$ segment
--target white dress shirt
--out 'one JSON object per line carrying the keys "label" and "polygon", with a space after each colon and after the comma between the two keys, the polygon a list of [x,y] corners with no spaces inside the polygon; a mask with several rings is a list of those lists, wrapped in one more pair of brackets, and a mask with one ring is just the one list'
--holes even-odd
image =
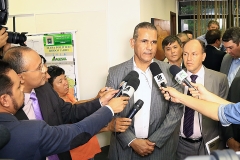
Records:
{"label": "white dress shirt", "polygon": [[[201,133],[202,127],[202,115],[196,111],[194,113],[193,135],[188,138],[193,139],[198,139],[202,137]],[[193,75],[198,75],[197,80],[196,78],[196,83],[200,83],[200,84],[204,85],[204,73],[205,75],[203,64],[201,68],[198,72],[199,73],[197,73]],[[183,116],[181,120],[180,136],[186,138],[186,137],[183,132],[184,115],[183,113]],[[193,74],[191,72],[187,71],[188,77],[188,79],[191,83],[191,78],[189,77]],[[188,88],[186,85],[184,92],[184,94],[187,94],[188,90]],[[184,114],[185,112],[185,106],[184,108]]]}
{"label": "white dress shirt", "polygon": [[134,70],[138,72],[139,76],[140,84],[138,88],[134,93],[134,104],[137,100],[141,99],[144,103],[142,107],[137,113],[134,118],[134,124],[135,134],[136,138],[148,138],[149,125],[150,117],[151,96],[152,86],[152,74],[149,68],[149,66],[146,71],[143,71],[137,67],[133,58]]}

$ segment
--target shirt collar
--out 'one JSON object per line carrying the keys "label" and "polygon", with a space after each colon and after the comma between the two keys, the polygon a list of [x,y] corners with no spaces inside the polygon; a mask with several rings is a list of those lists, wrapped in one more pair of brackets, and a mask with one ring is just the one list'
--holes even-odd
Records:
{"label": "shirt collar", "polygon": [[[135,68],[140,70],[137,66],[135,62],[134,55],[133,58],[133,64],[134,70]],[[145,72],[149,71],[150,70],[149,67],[148,67]],[[151,63],[154,62],[153,58],[151,62]]]}
{"label": "shirt collar", "polygon": [[[199,71],[195,74],[193,75],[198,75],[198,77],[204,79],[204,69],[203,65],[202,65]],[[187,71],[188,77],[189,77],[194,74],[190,73],[192,72]]]}

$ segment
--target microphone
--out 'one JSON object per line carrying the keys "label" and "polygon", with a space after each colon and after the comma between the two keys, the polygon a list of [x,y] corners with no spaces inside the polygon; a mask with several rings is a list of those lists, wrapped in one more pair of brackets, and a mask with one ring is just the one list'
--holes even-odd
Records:
{"label": "microphone", "polygon": [[187,78],[188,74],[183,70],[181,70],[178,66],[174,65],[172,65],[169,70],[170,70],[170,73],[174,76],[176,81],[180,84],[184,83],[183,82],[190,88],[194,88],[188,80]]}
{"label": "microphone", "polygon": [[142,107],[144,103],[140,98],[133,106],[133,107],[129,113],[130,114],[126,117],[132,119],[135,115]]}
{"label": "microphone", "polygon": [[137,77],[138,79],[139,75],[136,71],[132,70],[134,71],[129,72],[127,76],[124,78],[120,84],[118,89],[120,90],[115,94],[113,98],[119,97],[122,93],[122,91],[126,86],[127,83],[131,77]]}
{"label": "microphone", "polygon": [[140,83],[140,80],[136,77],[131,77],[127,83],[126,86],[122,91],[122,96],[129,97],[131,98],[134,93],[137,89]]}
{"label": "microphone", "polygon": [[0,138],[1,136],[0,141],[0,149],[2,149],[9,141],[11,136],[9,131],[4,125],[0,125]]}
{"label": "microphone", "polygon": [[159,88],[160,86],[166,88],[166,85],[167,81],[163,73],[162,72],[162,71],[159,66],[156,62],[154,62],[150,64],[150,69],[155,80]]}

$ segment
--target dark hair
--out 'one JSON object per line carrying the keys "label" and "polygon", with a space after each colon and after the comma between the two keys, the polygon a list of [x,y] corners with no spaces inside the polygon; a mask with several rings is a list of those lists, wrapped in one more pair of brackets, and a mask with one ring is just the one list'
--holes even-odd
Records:
{"label": "dark hair", "polygon": [[209,21],[207,26],[209,27],[213,24],[216,24],[218,27],[219,29],[219,22],[218,22],[215,20],[211,20]]}
{"label": "dark hair", "polygon": [[229,42],[231,39],[235,44],[239,45],[240,39],[240,28],[238,27],[230,27],[232,28],[228,28],[225,32],[222,37],[222,41],[227,42]]}
{"label": "dark hair", "polygon": [[9,63],[6,62],[2,60],[0,60],[0,85],[1,83],[0,88],[0,96],[4,94],[7,94],[11,96],[12,94],[12,89],[13,83],[10,77],[8,76],[7,75],[8,72],[12,69]]}
{"label": "dark hair", "polygon": [[189,30],[185,30],[181,33],[190,34],[194,35],[193,34],[193,32]]}
{"label": "dark hair", "polygon": [[23,57],[22,55],[24,51],[31,51],[32,49],[28,47],[24,46],[14,46],[16,47],[12,47],[8,50],[6,52],[3,58],[4,61],[8,62],[14,71],[18,74],[24,71],[24,64]]}
{"label": "dark hair", "polygon": [[215,40],[220,40],[221,38],[221,31],[217,29],[212,29],[214,30],[210,30],[206,33],[205,38],[207,42],[207,44],[213,44],[217,41]]}
{"label": "dark hair", "polygon": [[177,42],[182,48],[182,43],[180,39],[176,36],[175,35],[172,35],[165,37],[162,42],[162,49],[164,50],[165,47],[172,44],[172,43]]}
{"label": "dark hair", "polygon": [[133,39],[135,39],[135,41],[138,37],[138,29],[143,28],[155,30],[157,31],[157,29],[152,23],[146,22],[142,22],[140,23],[135,27],[133,35]]}
{"label": "dark hair", "polygon": [[53,87],[53,82],[55,79],[57,77],[63,74],[65,74],[64,68],[63,70],[61,67],[55,66],[49,66],[48,69],[48,71],[47,71],[50,76],[51,76],[48,80],[48,81]]}
{"label": "dark hair", "polygon": [[39,55],[43,61],[44,65],[46,62],[46,60],[44,56],[40,54]]}

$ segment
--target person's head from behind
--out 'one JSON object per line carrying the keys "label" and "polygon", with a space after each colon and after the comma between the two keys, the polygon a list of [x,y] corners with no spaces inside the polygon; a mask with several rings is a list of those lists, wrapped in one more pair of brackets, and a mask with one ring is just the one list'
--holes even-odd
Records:
{"label": "person's head from behind", "polygon": [[170,64],[175,64],[177,62],[182,61],[182,43],[178,37],[173,35],[170,35],[163,39],[162,43],[162,47],[166,57],[168,60]]}
{"label": "person's head from behind", "polygon": [[61,67],[55,66],[49,66],[48,69],[48,73],[51,77],[48,80],[48,82],[52,85],[53,89],[57,92],[60,97],[64,97],[69,91],[69,86],[67,78],[65,74],[65,72]]}
{"label": "person's head from behind", "polygon": [[189,72],[193,73],[191,74],[196,74],[201,68],[202,67],[202,63],[205,59],[206,55],[205,50],[205,44],[201,41],[197,39],[192,39],[185,44],[183,48],[183,58],[185,66]]}
{"label": "person's head from behind", "polygon": [[13,47],[8,50],[5,54],[3,58],[3,60],[9,63],[15,72],[19,75],[21,82],[24,86],[24,93],[30,93],[32,89],[39,87],[45,84],[47,67],[46,69],[41,58],[37,52],[28,47],[22,46],[16,46],[18,47]]}
{"label": "person's head from behind", "polygon": [[189,30],[184,30],[183,33],[187,34],[187,35],[189,39],[193,39],[193,32]]}
{"label": "person's head from behind", "polygon": [[218,48],[220,47],[221,43],[221,31],[217,29],[212,29],[214,30],[209,30],[206,34],[205,39],[206,37],[207,44],[213,45]]}
{"label": "person's head from behind", "polygon": [[152,24],[148,22],[142,22],[137,25],[134,30],[133,37],[130,41],[130,44],[131,46],[134,50],[134,59],[137,64],[139,63],[142,64],[150,64],[156,53],[157,49],[157,31],[156,27]]}
{"label": "person's head from behind", "polygon": [[[44,56],[40,54],[39,55],[41,58],[43,62],[45,67],[47,68],[47,66],[46,62],[47,62]],[[50,74],[49,76],[48,72],[46,72],[46,76],[45,79],[46,77],[46,82],[48,82],[49,77],[50,79]]]}
{"label": "person's head from behind", "polygon": [[178,33],[176,36],[179,38],[183,45],[188,41],[189,41],[189,38],[186,33],[180,32],[182,33]]}
{"label": "person's head from behind", "polygon": [[219,24],[216,20],[211,20],[209,22],[208,21],[207,30],[218,29],[220,29]]}
{"label": "person's head from behind", "polygon": [[0,112],[15,114],[21,107],[23,104],[24,100],[23,87],[20,83],[20,80],[18,76],[15,71],[11,68],[10,64],[4,61],[0,60],[0,103]]}
{"label": "person's head from behind", "polygon": [[226,52],[230,54],[233,58],[238,59],[236,58],[240,58],[240,29],[239,27],[230,27],[232,28],[228,28],[224,33],[222,37],[222,41],[225,48],[226,48]]}

